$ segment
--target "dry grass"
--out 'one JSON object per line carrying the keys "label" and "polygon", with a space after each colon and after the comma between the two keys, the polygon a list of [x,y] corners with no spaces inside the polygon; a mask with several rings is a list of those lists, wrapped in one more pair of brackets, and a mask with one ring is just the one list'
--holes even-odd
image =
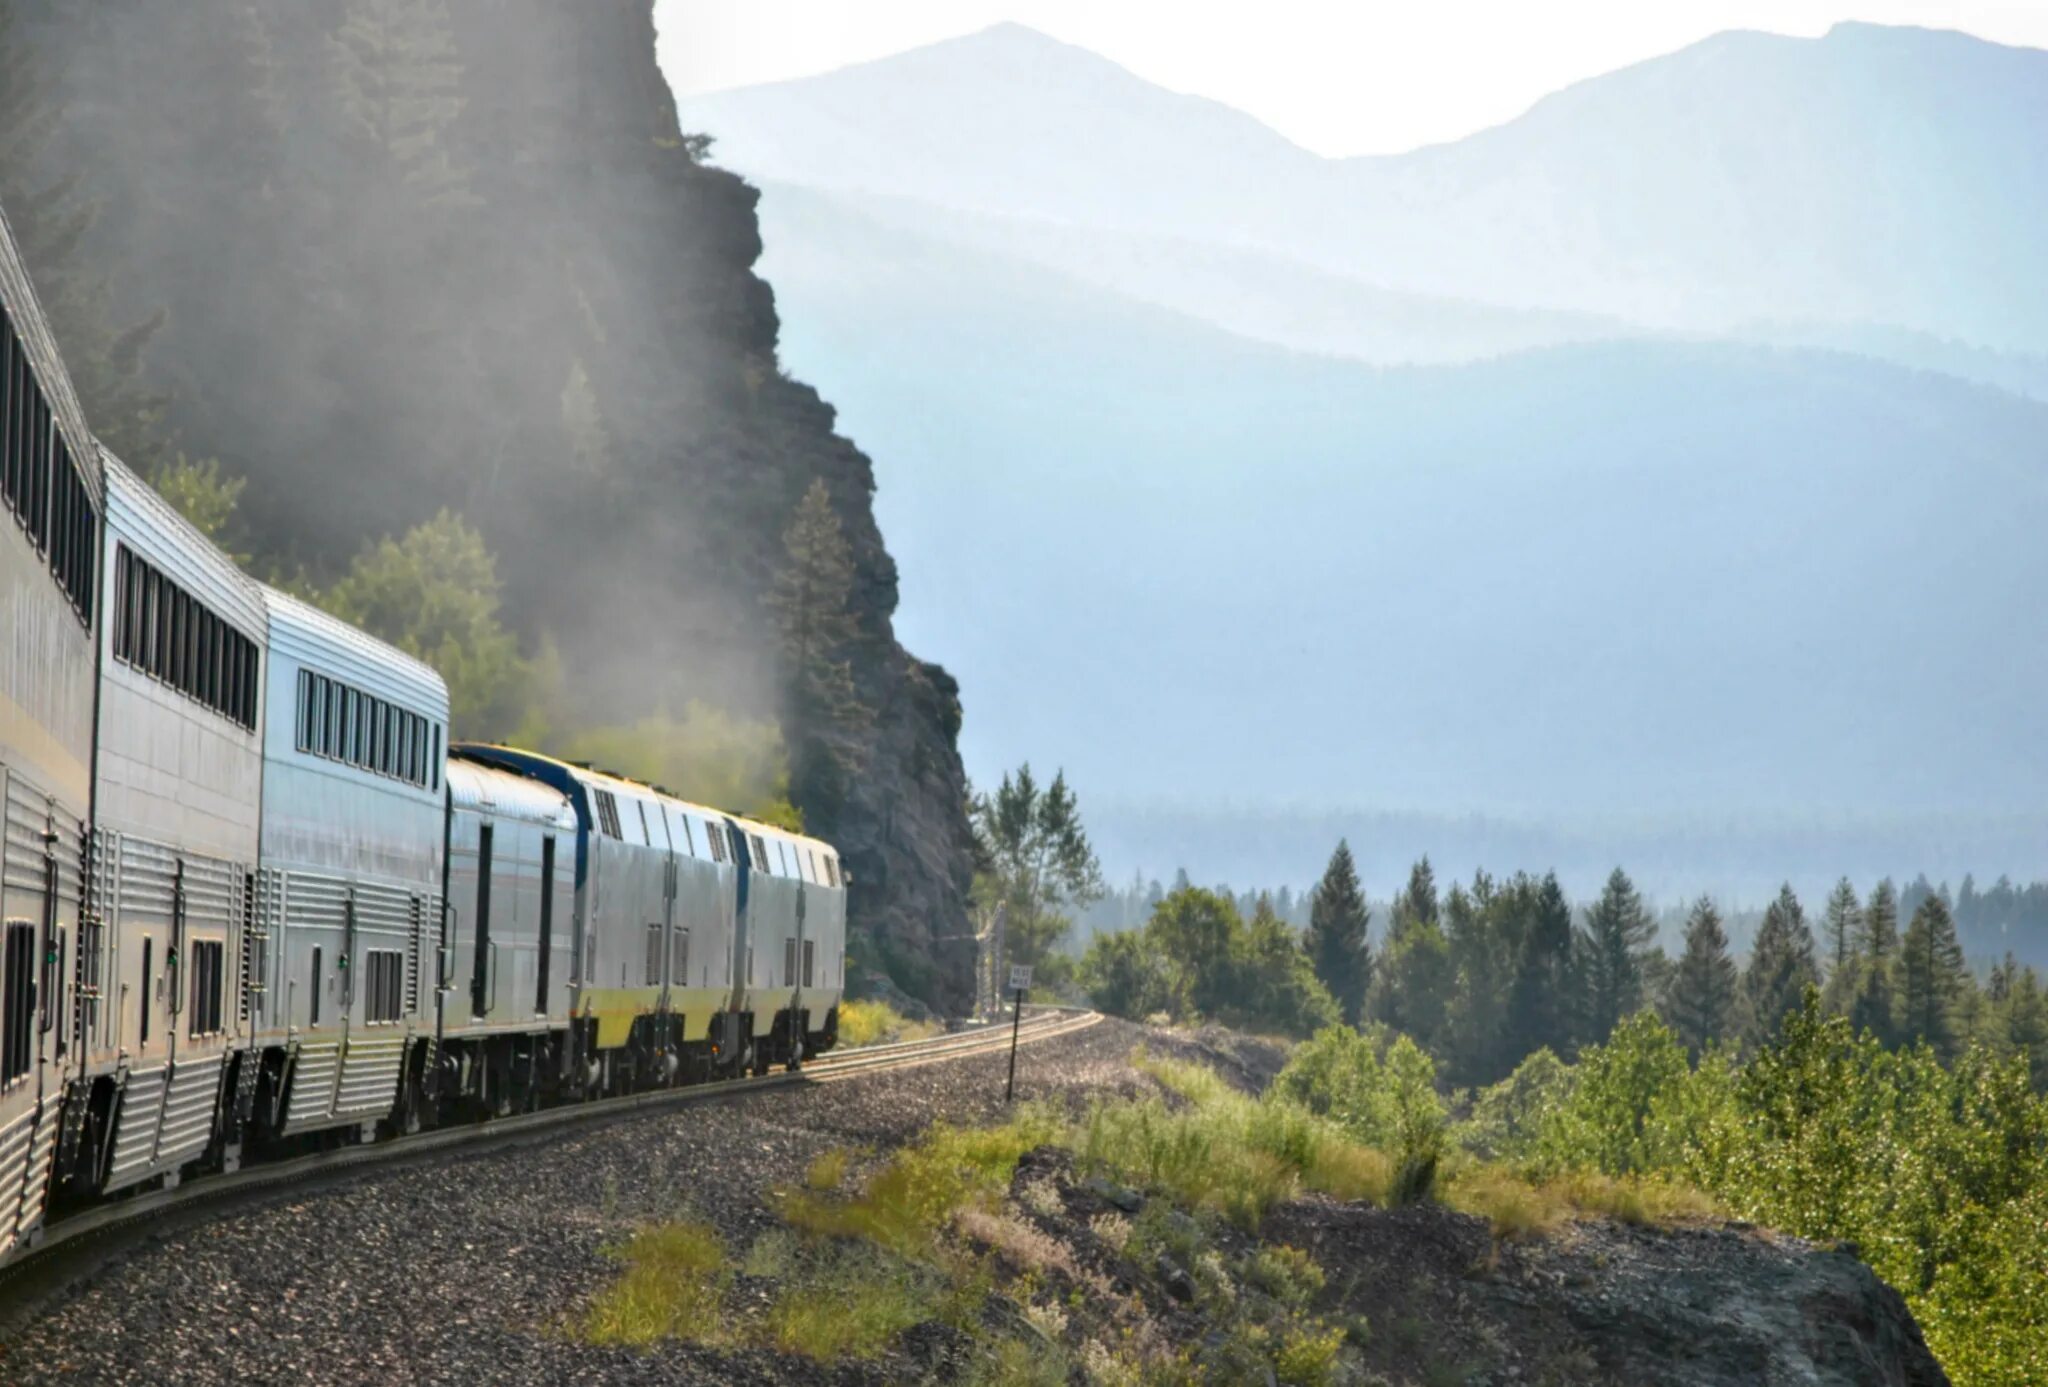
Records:
{"label": "dry grass", "polygon": [[1548,1235],[1574,1219],[1602,1218],[1639,1226],[1662,1226],[1717,1218],[1723,1213],[1710,1198],[1690,1186],[1657,1177],[1616,1178],[1595,1173],[1569,1173],[1537,1183],[1504,1166],[1472,1164],[1451,1177],[1444,1190],[1444,1202],[1454,1209],[1486,1218],[1497,1238],[1514,1239]]}
{"label": "dry grass", "polygon": [[674,1338],[705,1343],[719,1335],[722,1302],[731,1278],[725,1247],[715,1230],[701,1223],[680,1222],[653,1226],[636,1232],[625,1245],[609,1250],[626,1268],[618,1280],[594,1299],[586,1314],[582,1336],[596,1343],[646,1345]]}
{"label": "dry grass", "polygon": [[842,1003],[839,1009],[839,1042],[842,1047],[853,1048],[877,1044],[925,1039],[941,1033],[942,1027],[934,1023],[910,1021],[883,1001],[850,1001]]}

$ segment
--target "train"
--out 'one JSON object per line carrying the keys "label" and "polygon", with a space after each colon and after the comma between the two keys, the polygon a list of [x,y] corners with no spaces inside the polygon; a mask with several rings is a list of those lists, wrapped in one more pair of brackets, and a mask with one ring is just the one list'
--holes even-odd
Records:
{"label": "train", "polygon": [[523,749],[451,741],[447,683],[427,664],[244,572],[93,436],[1,208],[0,212],[0,722],[0,1264],[33,1247],[53,1210],[237,1168],[246,1161],[603,1096],[796,1067],[836,1045],[845,960],[847,875],[830,843],[696,803],[622,775]]}

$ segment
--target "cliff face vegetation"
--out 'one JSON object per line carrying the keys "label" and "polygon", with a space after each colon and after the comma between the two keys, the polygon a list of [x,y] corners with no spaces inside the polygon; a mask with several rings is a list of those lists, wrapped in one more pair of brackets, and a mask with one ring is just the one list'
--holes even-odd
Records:
{"label": "cliff face vegetation", "polygon": [[[479,529],[497,558],[505,615],[529,651],[551,650],[565,715],[584,725],[623,724],[699,704],[781,723],[795,800],[809,829],[840,844],[853,875],[856,954],[932,1002],[960,1004],[970,986],[971,955],[958,947],[970,867],[956,684],[895,641],[896,570],[873,519],[871,462],[835,430],[833,408],[778,368],[774,294],[751,270],[761,248],[752,187],[702,163],[655,61],[651,0],[309,0],[289,6],[214,0],[167,6],[0,0],[0,198],[19,227],[98,430],[146,474],[184,455],[246,480],[238,516],[259,570],[330,579],[368,539],[402,533],[448,508]],[[791,565],[821,567],[836,583],[789,641]]]}

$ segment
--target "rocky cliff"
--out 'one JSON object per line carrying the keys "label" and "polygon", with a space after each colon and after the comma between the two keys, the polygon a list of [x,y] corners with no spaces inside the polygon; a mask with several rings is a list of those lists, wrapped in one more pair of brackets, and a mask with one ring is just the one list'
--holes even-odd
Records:
{"label": "rocky cliff", "polygon": [[765,603],[799,497],[822,479],[852,552],[850,671],[863,719],[845,792],[803,803],[810,829],[841,844],[852,872],[856,949],[930,1002],[962,1004],[972,961],[959,947],[969,870],[957,685],[895,641],[896,570],[874,520],[871,462],[835,430],[832,407],[779,369],[774,293],[751,269],[761,250],[753,188],[701,163],[655,61],[652,0],[308,0],[288,6],[209,0],[177,5],[0,0],[0,186],[49,293],[96,427],[141,467],[180,451],[250,479],[241,507],[252,549],[328,572],[369,537],[399,532],[449,506],[480,527],[499,557],[509,618],[530,641],[554,640],[581,713],[624,720],[691,701],[781,718],[794,749],[820,730],[788,724],[788,684]]}

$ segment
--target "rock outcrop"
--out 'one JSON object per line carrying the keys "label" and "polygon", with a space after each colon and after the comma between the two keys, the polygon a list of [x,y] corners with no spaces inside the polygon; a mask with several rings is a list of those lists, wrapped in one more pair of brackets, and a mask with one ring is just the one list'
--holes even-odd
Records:
{"label": "rock outcrop", "polygon": [[530,637],[556,640],[574,696],[590,717],[624,721],[692,700],[773,717],[785,707],[785,683],[764,603],[798,499],[822,478],[852,550],[855,692],[874,717],[857,732],[859,773],[834,803],[805,805],[809,828],[841,844],[852,873],[856,949],[934,1006],[963,1008],[971,993],[972,946],[963,939],[970,864],[957,685],[895,640],[896,571],[874,519],[871,461],[836,431],[832,407],[778,368],[775,297],[752,268],[761,248],[752,187],[701,162],[655,60],[652,0],[402,0],[310,0],[284,7],[206,0],[171,6],[0,0],[0,183],[13,216],[39,221],[48,277],[67,351],[96,365],[80,383],[95,426],[139,466],[181,450],[247,478],[248,548],[318,571],[449,506],[480,527],[499,557],[510,619]]}

